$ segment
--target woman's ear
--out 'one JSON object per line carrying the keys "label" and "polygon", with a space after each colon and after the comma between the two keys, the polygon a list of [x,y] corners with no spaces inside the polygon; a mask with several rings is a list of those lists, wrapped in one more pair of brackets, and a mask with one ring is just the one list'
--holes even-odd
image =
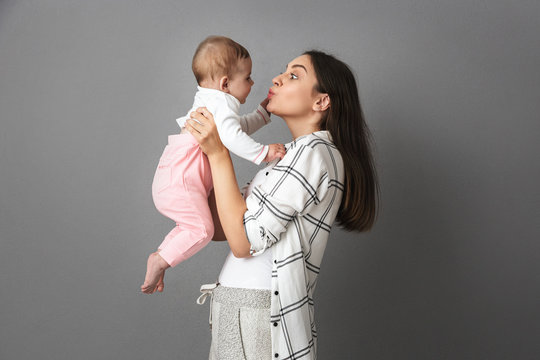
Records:
{"label": "woman's ear", "polygon": [[328,95],[329,94],[320,94],[320,95],[316,101],[313,106],[313,110],[315,111],[322,112],[326,111],[330,106],[330,99]]}
{"label": "woman's ear", "polygon": [[224,92],[227,93],[231,92],[230,91],[229,86],[229,80],[227,76],[224,76],[220,78],[219,83],[219,89]]}

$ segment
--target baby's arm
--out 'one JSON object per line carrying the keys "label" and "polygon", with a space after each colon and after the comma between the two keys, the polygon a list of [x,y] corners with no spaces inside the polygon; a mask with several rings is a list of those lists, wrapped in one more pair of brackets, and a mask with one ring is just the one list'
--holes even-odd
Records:
{"label": "baby's arm", "polygon": [[239,116],[240,125],[243,131],[249,135],[251,135],[262,127],[270,123],[270,113],[266,110],[266,106],[268,103],[268,99],[264,99],[261,103],[256,110],[251,113],[245,115]]}
{"label": "baby's arm", "polygon": [[269,149],[268,145],[264,145],[257,142],[244,132],[240,123],[240,116],[228,107],[226,103],[221,103],[213,109],[208,109],[213,115],[220,138],[223,144],[232,152],[237,155],[258,165],[266,158]]}

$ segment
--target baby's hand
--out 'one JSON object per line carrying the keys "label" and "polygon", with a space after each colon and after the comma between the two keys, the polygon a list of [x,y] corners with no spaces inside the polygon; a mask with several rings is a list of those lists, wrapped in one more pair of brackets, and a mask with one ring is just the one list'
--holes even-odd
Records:
{"label": "baby's hand", "polygon": [[282,144],[271,144],[270,143],[268,152],[264,160],[265,162],[269,162],[272,161],[277,158],[283,159],[286,153],[285,146]]}
{"label": "baby's hand", "polygon": [[269,102],[269,98],[267,98],[263,100],[260,104],[264,109],[267,113],[269,113],[267,109],[267,106]]}

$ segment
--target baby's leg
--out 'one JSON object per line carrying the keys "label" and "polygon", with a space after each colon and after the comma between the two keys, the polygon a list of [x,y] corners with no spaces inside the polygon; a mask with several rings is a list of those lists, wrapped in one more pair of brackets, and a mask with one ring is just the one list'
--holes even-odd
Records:
{"label": "baby's leg", "polygon": [[159,247],[159,251],[150,255],[147,262],[147,272],[145,281],[142,287],[143,291],[151,293],[163,290],[164,262],[170,267],[174,267],[200,250],[211,240],[214,234],[214,227],[208,201],[208,195],[212,186],[211,171],[208,161],[195,141],[188,147],[181,146],[177,149],[170,147],[168,152],[162,156],[154,180],[152,189],[154,202],[158,211],[176,222],[176,226],[165,238]]}
{"label": "baby's leg", "polygon": [[214,234],[214,227],[210,210],[206,196],[194,196],[193,193],[189,200],[185,200],[183,208],[179,208],[169,212],[169,214],[177,223],[177,230],[171,238],[166,240],[166,244],[160,245],[160,253],[163,258],[172,267],[189,258],[199,251],[210,242]]}

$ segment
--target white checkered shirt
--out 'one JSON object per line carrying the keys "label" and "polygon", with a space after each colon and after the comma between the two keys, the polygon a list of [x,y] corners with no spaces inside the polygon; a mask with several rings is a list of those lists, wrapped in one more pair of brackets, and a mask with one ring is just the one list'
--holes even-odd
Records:
{"label": "white checkered shirt", "polygon": [[271,322],[273,358],[285,360],[296,359],[317,359],[317,333],[314,316],[313,293],[327,241],[341,202],[344,186],[344,173],[342,157],[332,141],[329,132],[322,130],[300,137],[286,145],[287,153],[283,159],[269,166],[267,178],[262,184],[255,186],[246,200],[248,210],[244,213],[244,227],[251,246],[251,253],[254,257],[268,249],[272,249],[273,266],[272,271],[272,281]]}

